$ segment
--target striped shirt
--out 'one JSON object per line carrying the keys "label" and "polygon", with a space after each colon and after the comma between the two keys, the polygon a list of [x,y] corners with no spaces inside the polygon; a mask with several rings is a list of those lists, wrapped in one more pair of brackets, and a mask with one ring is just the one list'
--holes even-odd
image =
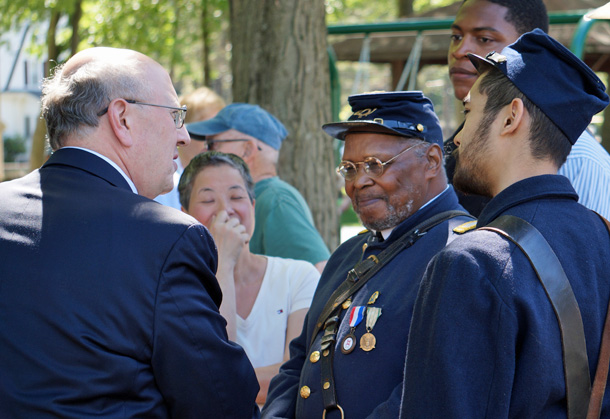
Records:
{"label": "striped shirt", "polygon": [[579,202],[586,207],[599,213],[607,219],[610,219],[610,156],[607,151],[603,148],[589,132],[585,130],[574,145],[563,166],[559,169],[558,174],[562,175],[568,178],[579,196]]}

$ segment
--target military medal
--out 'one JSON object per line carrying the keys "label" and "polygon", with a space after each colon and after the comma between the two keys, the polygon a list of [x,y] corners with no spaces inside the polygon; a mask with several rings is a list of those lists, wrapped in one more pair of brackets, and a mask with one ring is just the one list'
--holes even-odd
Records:
{"label": "military medal", "polygon": [[368,332],[361,337],[360,342],[360,348],[367,352],[370,351],[375,348],[376,340],[375,336],[372,333]]}
{"label": "military medal", "polygon": [[352,352],[355,347],[356,341],[356,336],[351,333],[349,333],[342,339],[340,347],[342,353],[344,354],[348,354]]}
{"label": "military medal", "polygon": [[348,309],[350,307],[351,303],[352,303],[351,298],[348,298],[347,300],[342,303],[342,308],[344,309]]}
{"label": "military medal", "polygon": [[368,352],[375,348],[376,342],[376,338],[371,332],[374,327],[377,320],[381,314],[381,308],[377,307],[367,307],[366,322],[366,326],[367,332],[361,337],[360,342],[360,348]]}
{"label": "military medal", "polygon": [[377,299],[379,296],[379,291],[375,291],[371,296],[368,301],[367,304],[369,305],[374,304]]}
{"label": "military medal", "polygon": [[352,352],[356,345],[356,338],[354,334],[355,329],[358,324],[362,321],[366,307],[364,306],[353,306],[350,312],[349,319],[349,323],[351,330],[341,341],[340,348],[342,353],[347,354]]}

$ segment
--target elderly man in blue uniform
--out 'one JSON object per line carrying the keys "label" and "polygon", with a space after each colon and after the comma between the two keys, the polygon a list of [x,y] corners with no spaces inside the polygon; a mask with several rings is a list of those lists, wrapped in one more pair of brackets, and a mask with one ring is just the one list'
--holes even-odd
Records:
{"label": "elderly man in blue uniform", "polygon": [[226,322],[218,310],[223,295],[214,275],[217,265],[217,251],[208,230],[191,217],[151,200],[157,195],[172,189],[178,147],[191,142],[183,125],[186,108],[180,106],[169,75],[157,62],[135,51],[111,48],[91,48],[74,55],[43,86],[42,107],[53,154],[41,168],[20,179],[0,184],[0,416],[4,418],[203,418],[245,418],[259,415],[255,400],[258,390],[256,375],[243,349],[227,339]]}
{"label": "elderly man in blue uniform", "polygon": [[[556,174],[574,143],[596,113],[609,104],[604,85],[588,67],[558,42],[537,29],[524,35],[500,53],[489,54],[486,58],[469,55],[481,75],[464,101],[466,119],[463,129],[455,138],[458,154],[454,183],[456,188],[494,197],[480,215],[477,229],[457,238],[431,261],[423,280],[413,313],[406,362],[404,391],[401,412],[402,418],[565,418],[569,407],[571,417],[585,417],[590,381],[595,372],[610,292],[610,237],[601,218],[577,202],[578,197],[568,179]],[[535,256],[544,250],[549,245],[559,262],[540,265]],[[499,230],[507,231],[506,219],[520,226],[511,234],[527,254]],[[567,278],[561,287],[552,285],[561,278],[560,274],[547,275],[561,265]],[[566,322],[565,311],[579,308],[582,322],[578,323],[578,314],[568,317],[573,323]],[[606,394],[603,417],[610,415],[610,399]],[[580,347],[573,351],[569,346],[579,342]],[[583,380],[573,387],[575,377]],[[581,369],[572,370],[575,361]]]}
{"label": "elderly man in blue uniform", "polygon": [[256,200],[255,213],[255,229],[250,241],[250,249],[251,253],[309,261],[322,273],[330,253],[316,227],[310,210],[305,200],[296,188],[280,179],[277,173],[277,163],[282,142],[288,134],[283,124],[274,116],[259,106],[245,103],[234,103],[222,109],[214,118],[186,125],[189,132],[194,138],[204,139],[208,145],[208,149],[236,154],[246,162],[252,175]]}
{"label": "elderly man in blue uniform", "polygon": [[272,381],[263,416],[269,418],[301,418],[380,417],[395,418],[398,414],[409,322],[414,300],[427,262],[454,236],[453,228],[471,220],[463,211],[451,186],[447,185],[443,164],[441,128],[430,101],[420,92],[389,92],[356,95],[349,98],[353,114],[348,121],[328,124],[322,128],[334,137],[345,141],[343,159],[338,170],[345,179],[345,188],[363,224],[368,230],[342,244],[331,256],[322,276],[301,335],[291,343],[291,357]]}

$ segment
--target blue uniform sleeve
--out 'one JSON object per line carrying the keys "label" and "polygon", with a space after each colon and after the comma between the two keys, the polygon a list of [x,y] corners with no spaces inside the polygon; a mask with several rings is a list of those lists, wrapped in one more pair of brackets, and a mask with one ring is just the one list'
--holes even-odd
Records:
{"label": "blue uniform sleeve", "polygon": [[[438,254],[429,265],[420,287],[413,314],[406,357],[401,414],[401,418],[496,418],[507,417],[511,401],[511,392],[514,382],[518,325],[516,316],[504,300],[505,289],[500,293],[495,286],[505,278],[504,273],[512,270],[509,257],[500,261],[482,251],[474,255],[466,252],[452,251],[449,247]],[[507,280],[505,285],[510,290],[511,284]]]}
{"label": "blue uniform sleeve", "polygon": [[259,411],[255,401],[259,388],[254,371],[243,349],[227,339],[226,323],[218,310],[220,295],[219,287],[212,270],[216,267],[216,252],[212,241],[205,228],[199,225],[190,227],[177,242],[167,259],[158,286],[155,308],[152,362],[152,367],[158,387],[168,405],[171,417],[190,418],[212,417],[219,418],[243,418],[258,417]]}
{"label": "blue uniform sleeve", "polygon": [[299,397],[299,386],[301,371],[305,361],[307,345],[308,346],[306,329],[309,315],[307,315],[304,322],[303,330],[300,336],[292,340],[289,346],[290,352],[290,359],[282,365],[279,372],[271,381],[266,403],[262,411],[262,418],[286,419],[295,417],[297,397]]}

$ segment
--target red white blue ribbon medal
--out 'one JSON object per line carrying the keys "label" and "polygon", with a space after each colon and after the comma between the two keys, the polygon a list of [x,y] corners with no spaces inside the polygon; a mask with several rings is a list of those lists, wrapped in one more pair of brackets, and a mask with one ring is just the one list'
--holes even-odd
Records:
{"label": "red white blue ribbon medal", "polygon": [[356,345],[356,338],[354,334],[355,329],[358,324],[363,320],[366,307],[364,306],[353,306],[350,312],[349,318],[350,332],[342,339],[340,347],[342,353],[347,354],[352,352]]}

